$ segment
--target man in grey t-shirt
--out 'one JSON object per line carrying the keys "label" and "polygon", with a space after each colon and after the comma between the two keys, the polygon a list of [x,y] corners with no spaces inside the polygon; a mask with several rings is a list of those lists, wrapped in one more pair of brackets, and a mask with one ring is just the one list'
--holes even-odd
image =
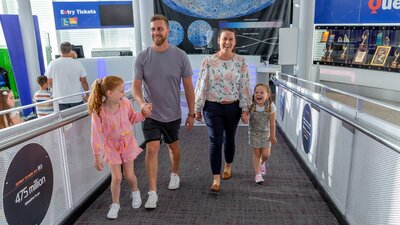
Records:
{"label": "man in grey t-shirt", "polygon": [[[169,189],[179,189],[180,179],[178,175],[180,156],[179,140],[178,133],[181,122],[180,95],[180,85],[182,81],[189,110],[189,113],[186,119],[185,126],[190,129],[194,126],[194,90],[192,82],[192,78],[193,72],[188,58],[185,52],[174,46],[168,44],[167,38],[169,33],[169,26],[168,19],[164,16],[160,15],[156,15],[151,18],[151,33],[153,41],[153,45],[145,50],[138,54],[135,64],[132,90],[134,98],[145,114],[151,114],[151,117],[146,119],[143,123],[143,132],[146,145],[146,156],[145,161],[149,187],[149,196],[144,208],[156,208],[158,199],[157,190],[158,155],[161,137],[168,146],[170,158],[172,165],[172,171],[170,178]],[[144,98],[142,94],[142,85],[144,90]]]}

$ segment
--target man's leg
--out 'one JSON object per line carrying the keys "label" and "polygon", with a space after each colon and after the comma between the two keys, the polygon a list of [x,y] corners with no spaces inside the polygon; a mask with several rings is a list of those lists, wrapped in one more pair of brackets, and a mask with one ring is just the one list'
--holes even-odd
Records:
{"label": "man's leg", "polygon": [[179,132],[181,121],[181,119],[179,119],[174,121],[162,124],[162,135],[163,133],[165,143],[167,143],[172,168],[171,170],[170,181],[168,187],[169,189],[174,190],[179,188],[180,184],[180,179],[178,175],[179,170],[180,156],[179,136]]}
{"label": "man's leg", "polygon": [[179,170],[180,158],[180,149],[179,140],[176,141],[172,143],[167,145],[169,150],[169,155],[171,163],[172,169],[172,173],[174,173],[178,174]]}
{"label": "man's leg", "polygon": [[147,118],[142,124],[142,128],[145,141],[146,145],[146,149],[145,164],[148,181],[149,189],[148,195],[149,196],[144,207],[148,209],[153,209],[157,207],[158,198],[157,191],[157,185],[158,163],[158,154],[160,146],[161,131],[157,121]]}
{"label": "man's leg", "polygon": [[149,191],[157,191],[157,184],[158,164],[158,154],[160,146],[160,141],[158,140],[156,141],[152,141],[147,143],[146,146],[146,150],[145,163],[148,180],[149,187]]}
{"label": "man's leg", "polygon": [[145,207],[147,209],[155,209],[157,206],[158,199],[157,190],[157,184],[158,162],[158,154],[160,145],[160,141],[156,140],[158,141],[152,141],[147,143],[146,146],[146,152],[145,163],[148,180],[149,187],[148,198],[146,202]]}

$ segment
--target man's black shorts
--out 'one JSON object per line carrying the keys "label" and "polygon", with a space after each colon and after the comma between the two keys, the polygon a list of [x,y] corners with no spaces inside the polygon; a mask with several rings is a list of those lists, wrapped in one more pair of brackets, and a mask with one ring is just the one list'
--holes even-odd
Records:
{"label": "man's black shorts", "polygon": [[179,130],[181,122],[181,119],[165,123],[150,118],[146,118],[142,125],[143,135],[144,135],[145,143],[147,143],[153,141],[161,140],[162,139],[165,143],[170,144],[178,140],[179,138]]}

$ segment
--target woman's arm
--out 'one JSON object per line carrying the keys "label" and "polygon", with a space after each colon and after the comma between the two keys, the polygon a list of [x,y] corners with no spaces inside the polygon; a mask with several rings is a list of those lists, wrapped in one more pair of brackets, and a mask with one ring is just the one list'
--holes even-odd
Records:
{"label": "woman's arm", "polygon": [[203,61],[201,68],[196,84],[195,93],[195,108],[194,110],[196,114],[196,120],[201,120],[201,112],[204,106],[206,100],[206,96],[209,83],[208,80],[209,75],[208,73],[210,65],[209,64],[207,58]]}
{"label": "woman's arm", "polygon": [[251,92],[250,79],[248,65],[244,58],[243,59],[242,64],[240,69],[239,71],[240,75],[239,92],[239,105],[242,109],[243,113],[245,111],[249,111],[249,108],[252,103],[252,97]]}

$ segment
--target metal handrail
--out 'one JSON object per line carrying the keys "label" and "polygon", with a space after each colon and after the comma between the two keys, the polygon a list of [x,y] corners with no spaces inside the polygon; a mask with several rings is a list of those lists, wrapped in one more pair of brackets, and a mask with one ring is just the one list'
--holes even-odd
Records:
{"label": "metal handrail", "polygon": [[[90,93],[90,89],[89,91],[86,91],[73,94],[56,98],[50,99],[45,101],[33,103],[28,105],[21,106],[5,110],[0,111],[0,115],[6,114],[9,113],[16,111],[20,111],[24,109],[36,107],[38,105],[44,104],[46,103],[50,103],[50,102],[54,104],[54,102],[56,102],[60,100],[69,98],[81,95],[88,93]],[[126,81],[128,82],[124,82],[124,84],[129,84],[133,82],[131,81]],[[127,88],[126,92],[131,90]]]}
{"label": "metal handrail", "polygon": [[[350,118],[345,115],[323,105],[319,102],[314,99],[304,95],[304,94],[290,87],[284,82],[283,82],[276,77],[272,77],[272,81],[273,81],[275,85],[281,86],[287,90],[291,92],[297,96],[310,102],[326,112],[331,115],[340,120],[345,122],[360,131],[377,141],[399,153],[400,153],[400,144],[399,140],[378,131],[372,127],[368,127],[367,125],[362,123],[359,121],[354,121],[354,118]],[[297,79],[305,81],[304,79],[299,78]],[[314,83],[309,81],[308,81],[310,83]],[[325,86],[321,85],[317,84],[320,86]],[[291,77],[293,76],[287,75]]]}
{"label": "metal handrail", "polygon": [[318,83],[307,80],[294,76],[287,74],[283,74],[285,73],[278,72],[278,77],[282,75],[290,78],[314,85],[329,90],[339,93],[359,99],[379,105],[393,110],[398,111],[400,112],[400,107],[399,107],[381,102],[377,101],[377,100],[351,93],[346,92],[342,90],[337,89]]}
{"label": "metal handrail", "polygon": [[[25,142],[25,141],[41,135],[50,131],[57,129],[66,125],[73,122],[83,118],[89,116],[87,110],[85,109],[82,111],[80,111],[70,116],[63,118],[59,117],[50,123],[39,127],[28,130],[26,132],[22,132],[12,136],[12,138],[5,139],[0,142],[0,152],[8,148],[21,143]],[[125,92],[127,98],[132,100],[131,89],[127,89]],[[29,121],[22,124],[18,124],[17,126],[27,124],[31,121]],[[55,112],[54,115],[60,115],[60,112]],[[11,129],[15,126],[12,126],[6,129]],[[124,84],[131,83],[131,81],[129,81]],[[79,95],[80,93],[73,95]],[[22,107],[27,107],[26,105]],[[1,132],[3,130],[0,130],[0,134]],[[58,98],[53,100],[60,99]],[[86,92],[81,92],[84,93]]]}
{"label": "metal handrail", "polygon": [[5,141],[0,142],[0,152],[7,149],[8,148],[21,143],[25,142],[25,141],[36,137],[53,130],[57,129],[80,119],[88,116],[88,114],[86,110],[84,111],[62,119],[63,120],[54,120],[52,123],[32,129],[26,132],[21,133],[16,135],[9,139],[3,140]]}

